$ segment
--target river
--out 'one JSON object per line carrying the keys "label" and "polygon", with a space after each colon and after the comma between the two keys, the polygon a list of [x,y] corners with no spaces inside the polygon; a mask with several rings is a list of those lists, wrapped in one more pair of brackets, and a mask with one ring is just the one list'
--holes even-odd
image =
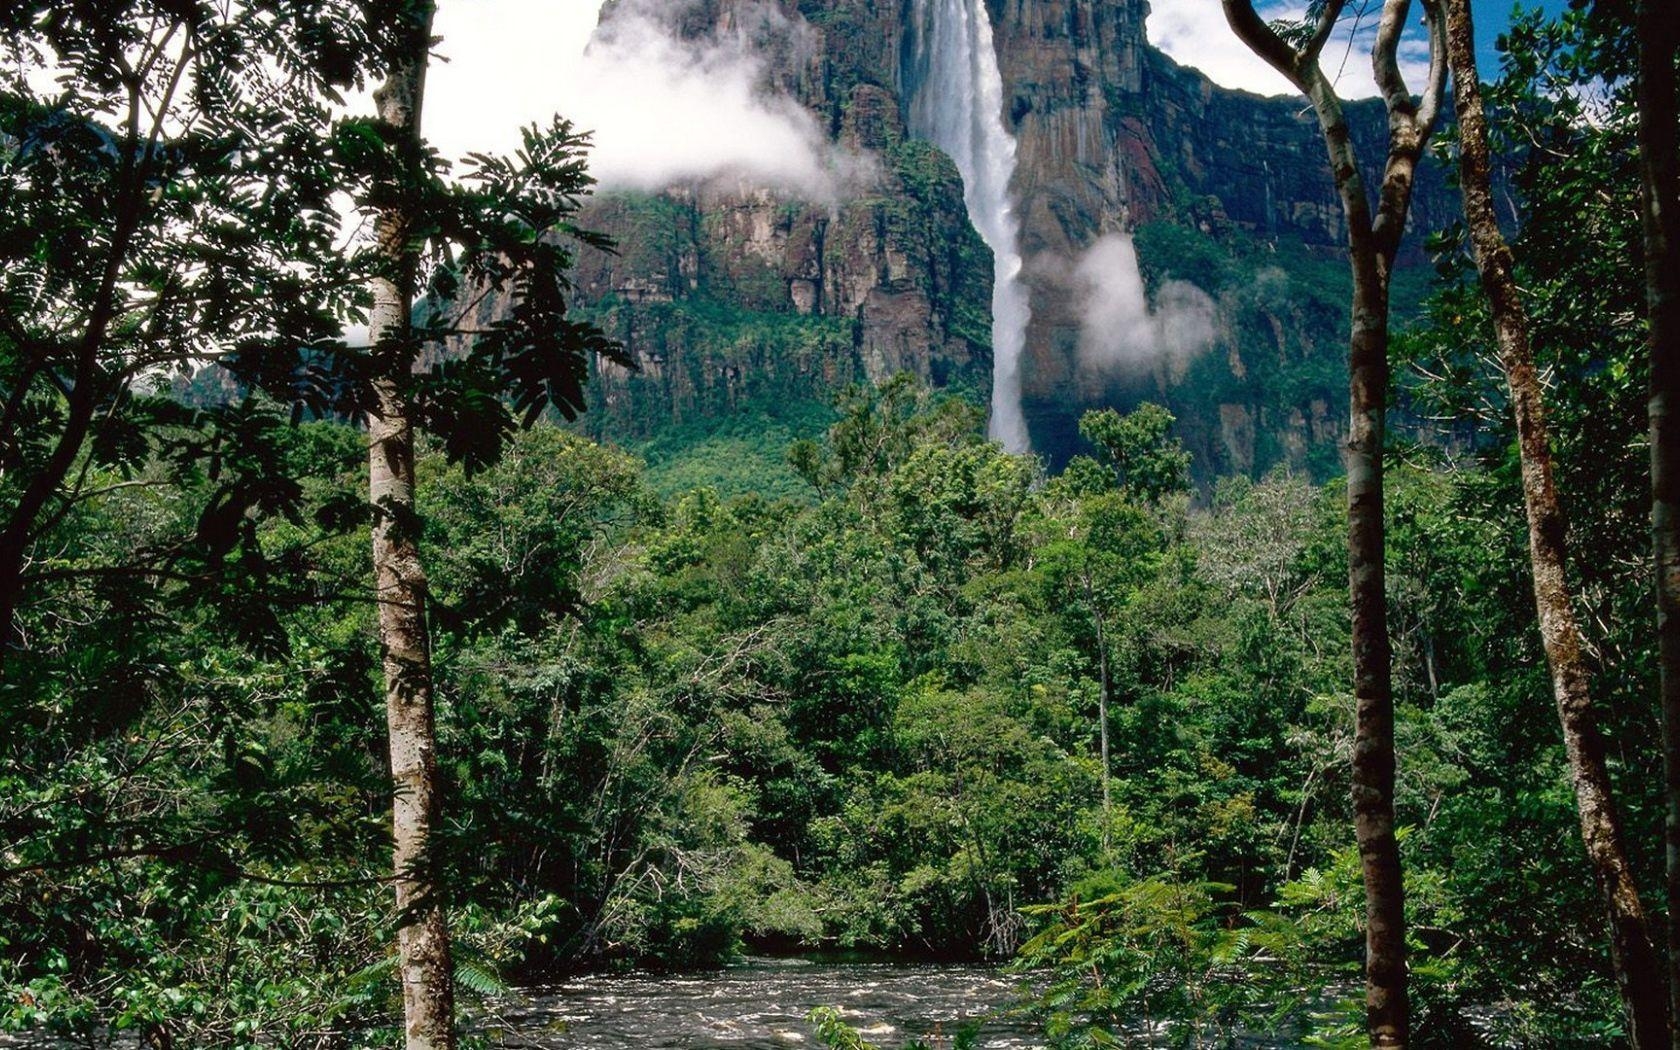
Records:
{"label": "river", "polygon": [[[966,1021],[989,1018],[1016,1000],[1017,978],[984,967],[944,964],[844,963],[754,959],[737,966],[701,974],[589,975],[553,987],[529,990],[504,1006],[493,1035],[506,1046],[563,1050],[776,1050],[816,1043],[807,1015],[815,1006],[833,1006],[870,1041],[894,1050],[911,1037],[921,1037],[937,1050],[949,1046],[951,1033]],[[981,1024],[980,1050],[1026,1050],[1042,1043],[1022,1020],[991,1020]]]}

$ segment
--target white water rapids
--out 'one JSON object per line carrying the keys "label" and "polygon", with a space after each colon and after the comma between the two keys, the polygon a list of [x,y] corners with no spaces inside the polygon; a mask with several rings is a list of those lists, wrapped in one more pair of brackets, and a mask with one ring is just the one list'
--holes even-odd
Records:
{"label": "white water rapids", "polygon": [[992,301],[994,370],[989,435],[1012,453],[1028,452],[1030,443],[1021,407],[1021,360],[1030,312],[1027,290],[1021,280],[1022,262],[1019,244],[1019,219],[1014,213],[1009,187],[1016,165],[1016,142],[1003,123],[1002,84],[985,0],[914,0],[917,79],[910,106],[911,132],[935,144],[952,158],[961,176],[969,219],[994,255],[994,281]]}

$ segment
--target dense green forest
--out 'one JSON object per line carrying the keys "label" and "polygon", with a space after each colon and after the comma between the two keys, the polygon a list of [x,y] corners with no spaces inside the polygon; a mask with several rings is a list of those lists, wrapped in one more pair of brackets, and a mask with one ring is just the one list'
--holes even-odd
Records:
{"label": "dense green forest", "polygon": [[[162,1047],[454,1046],[455,1032],[494,1043],[493,1014],[511,989],[583,970],[705,968],[742,956],[845,949],[907,959],[986,960],[1022,974],[1021,1008],[1055,1048],[1125,1044],[1226,1045],[1248,1032],[1331,1046],[1667,1046],[1674,903],[1677,649],[1664,643],[1680,574],[1663,393],[1680,378],[1680,238],[1662,245],[1679,186],[1673,12],[1604,4],[1518,21],[1478,98],[1460,81],[1442,156],[1463,163],[1467,222],[1432,239],[1436,270],[1420,311],[1383,332],[1370,469],[1223,477],[1200,485],[1163,406],[1086,413],[1082,452],[1058,471],[989,442],[977,396],[900,375],[782,418],[700,421],[631,451],[592,440],[577,419],[592,364],[627,361],[604,333],[569,310],[568,267],[602,240],[570,225],[588,185],[586,142],[563,122],[529,131],[515,159],[475,158],[449,181],[418,135],[431,4],[39,4],[1,15],[10,65],[0,77],[0,655],[0,1031]],[[1302,308],[1355,310],[1356,447],[1362,340],[1375,330],[1362,289],[1394,260],[1381,228],[1423,143],[1398,140],[1351,284],[1340,259],[1302,258],[1324,293]],[[1261,245],[1157,229],[1139,235],[1154,279],[1238,285]],[[514,288],[519,307],[488,330],[462,331],[447,304],[479,285]],[[1478,222],[1475,157],[1490,150],[1509,222]],[[336,115],[326,101],[378,81],[378,120]],[[1403,929],[1384,927],[1382,850],[1403,878]],[[836,1013],[816,1015],[814,1036],[834,1047],[866,1046]],[[352,251],[339,240],[343,208],[372,216],[376,236]],[[1383,643],[1370,649],[1358,596],[1374,571]],[[704,322],[750,333],[760,311],[717,302]],[[1317,54],[1306,24],[1273,36],[1305,70]],[[1469,30],[1458,0],[1427,12],[1432,31]],[[48,55],[69,73],[45,95],[25,70]],[[1378,562],[1361,562],[1357,521],[1374,505]],[[1400,937],[1396,1010],[1380,934]],[[1363,668],[1381,654],[1390,725]],[[367,347],[346,345],[344,327],[372,317]],[[1384,745],[1398,772],[1363,780]]]}

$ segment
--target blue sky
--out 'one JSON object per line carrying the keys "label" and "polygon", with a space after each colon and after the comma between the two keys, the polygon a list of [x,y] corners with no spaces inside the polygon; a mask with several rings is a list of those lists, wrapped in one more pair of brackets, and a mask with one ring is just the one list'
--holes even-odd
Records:
{"label": "blue sky", "polygon": [[[1293,92],[1285,80],[1252,54],[1228,29],[1219,0],[1152,0],[1148,29],[1150,39],[1180,63],[1200,69],[1221,85],[1270,94]],[[1368,15],[1358,18],[1361,0],[1351,0],[1338,37],[1325,50],[1325,66],[1333,75],[1340,74],[1336,84],[1345,98],[1375,94],[1369,67],[1369,41],[1381,0],[1368,0]],[[1513,6],[1510,0],[1473,0],[1480,63],[1487,77],[1497,69],[1494,41],[1509,25]],[[1401,53],[1410,86],[1418,90],[1427,63],[1421,28],[1410,33]],[[1261,12],[1271,18],[1297,14],[1306,7],[1304,0],[1284,0],[1260,5]],[[1552,14],[1566,8],[1566,0],[1542,0],[1536,5]],[[1348,47],[1349,33],[1357,24],[1363,49]],[[1421,18],[1421,4],[1413,3],[1413,24]]]}
{"label": "blue sky", "polygon": [[[1473,13],[1478,39],[1478,62],[1483,70],[1484,78],[1491,77],[1497,66],[1497,54],[1493,46],[1497,36],[1509,26],[1513,5],[1507,0],[1473,0]],[[1543,0],[1543,2],[1519,4],[1524,9],[1539,8],[1551,17],[1561,13],[1569,6],[1563,0]]]}

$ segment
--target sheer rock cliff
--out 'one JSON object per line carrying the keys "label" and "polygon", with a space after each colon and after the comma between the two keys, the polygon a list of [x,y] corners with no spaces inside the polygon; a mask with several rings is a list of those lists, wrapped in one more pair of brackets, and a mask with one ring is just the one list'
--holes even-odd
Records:
{"label": "sheer rock cliff", "polygon": [[[987,0],[1004,86],[1005,118],[1017,141],[1016,196],[1032,307],[1023,394],[1036,447],[1056,461],[1074,449],[1077,414],[1093,405],[1164,401],[1178,414],[1202,476],[1287,462],[1324,474],[1336,469],[1342,390],[1342,314],[1337,313],[1342,223],[1316,122],[1302,101],[1227,90],[1168,58],[1146,41],[1144,0]],[[989,258],[966,221],[954,168],[928,147],[906,140],[904,115],[919,86],[910,0],[693,0],[665,14],[683,38],[745,37],[763,60],[763,90],[797,97],[836,141],[872,160],[873,174],[820,204],[723,178],[655,195],[606,193],[591,204],[582,224],[619,238],[620,256],[586,256],[580,274],[581,299],[643,365],[639,375],[601,375],[592,430],[607,436],[644,437],[665,424],[738,410],[745,404],[825,399],[839,385],[905,370],[984,394],[989,386]],[[1088,290],[1075,264],[1104,234],[1133,233],[1150,292],[1169,279],[1197,284],[1215,303],[1215,343],[1194,361],[1116,371],[1082,366],[1078,346]],[[1457,202],[1432,168],[1420,176],[1413,227],[1436,229],[1450,221]],[[1349,107],[1361,151],[1375,164],[1386,132],[1380,105],[1373,100]],[[1422,258],[1415,232],[1408,254]]]}

